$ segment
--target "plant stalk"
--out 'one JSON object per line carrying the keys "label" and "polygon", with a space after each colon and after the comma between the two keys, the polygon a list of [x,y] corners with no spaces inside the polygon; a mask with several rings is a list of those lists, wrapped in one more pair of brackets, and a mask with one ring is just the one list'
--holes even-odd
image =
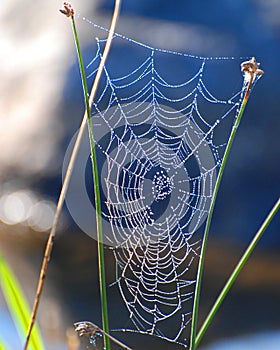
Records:
{"label": "plant stalk", "polygon": [[204,322],[195,340],[195,347],[198,346],[204,334],[208,328],[211,322],[218,310],[221,304],[235,281],[243,267],[252,253],[257,244],[260,239],[273,218],[276,214],[280,207],[280,197],[273,207],[266,218],[261,226],[255,235],[253,239],[241,258],[235,268],[222,290],[215,302]]}
{"label": "plant stalk", "polygon": [[79,40],[75,23],[74,16],[71,17],[74,36],[78,58],[80,69],[86,109],[91,154],[93,178],[94,191],[96,210],[96,218],[98,246],[98,263],[99,277],[100,291],[102,315],[102,325],[104,332],[104,350],[110,350],[110,337],[106,334],[109,334],[109,322],[107,301],[105,263],[103,239],[101,202],[100,195],[100,188],[98,174],[98,166],[95,146],[93,126],[91,116],[91,107],[102,73],[108,55],[115,29],[115,28],[119,14],[121,1],[120,0],[116,0],[112,21],[103,55],[97,72],[90,96],[88,93],[86,77],[84,65],[80,47]]}
{"label": "plant stalk", "polygon": [[[64,180],[58,200],[52,227],[47,241],[37,286],[36,294],[34,300],[31,317],[24,346],[24,350],[27,350],[32,330],[35,323],[41,297],[47,270],[50,259],[57,230],[58,223],[61,213],[70,181],[74,166],[83,136],[90,114],[88,108],[86,108],[72,152],[66,172]],[[91,91],[90,96],[87,95],[88,105],[91,106],[97,90],[103,69],[109,52],[119,13],[120,10],[121,0],[116,0],[114,11],[108,36],[102,57]],[[65,15],[72,18],[74,14],[65,6],[70,4],[64,4],[64,10],[59,10]],[[92,128],[88,129],[92,131]],[[111,349],[107,347],[107,350]],[[108,333],[109,328],[107,331],[104,329]]]}
{"label": "plant stalk", "polygon": [[206,249],[210,227],[217,196],[222,178],[228,158],[239,124],[240,124],[246,106],[248,101],[252,85],[255,78],[255,72],[250,75],[249,81],[246,86],[244,82],[245,90],[240,109],[236,118],[230,134],[229,138],[222,160],[213,192],[210,205],[209,212],[206,222],[203,238],[201,250],[201,255],[199,260],[196,285],[194,297],[194,302],[192,316],[191,332],[190,345],[190,350],[196,350],[196,344],[195,340],[196,338],[197,324],[198,312],[202,279],[205,257]]}

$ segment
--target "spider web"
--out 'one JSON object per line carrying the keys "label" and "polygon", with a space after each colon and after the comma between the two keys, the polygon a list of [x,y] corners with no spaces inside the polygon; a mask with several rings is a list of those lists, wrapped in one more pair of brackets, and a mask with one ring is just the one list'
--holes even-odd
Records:
{"label": "spider web", "polygon": [[[92,107],[92,118],[95,136],[104,227],[104,242],[112,247],[116,264],[116,283],[128,312],[129,324],[122,329],[152,335],[187,346],[196,274],[196,264],[199,258],[200,242],[199,230],[207,216],[216,178],[229,133],[239,108],[245,84],[240,73],[240,62],[235,58],[199,57],[153,48],[116,34],[110,56],[105,68],[99,90]],[[97,39],[96,54],[87,67],[89,79],[95,77],[106,40]],[[89,197],[92,189],[88,188]]]}

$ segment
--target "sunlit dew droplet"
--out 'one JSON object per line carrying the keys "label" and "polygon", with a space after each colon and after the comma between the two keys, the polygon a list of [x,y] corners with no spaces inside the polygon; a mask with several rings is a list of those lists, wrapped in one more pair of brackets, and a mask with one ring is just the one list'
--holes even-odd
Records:
{"label": "sunlit dew droplet", "polygon": [[44,200],[38,202],[31,207],[29,214],[28,223],[30,227],[37,231],[42,231],[40,232],[46,231],[50,229],[52,225],[55,212],[55,205],[50,201]]}
{"label": "sunlit dew droplet", "polygon": [[0,217],[1,221],[9,225],[15,225],[23,222],[27,220],[30,207],[33,205],[33,200],[28,191],[21,190],[23,191],[18,191],[8,194],[4,195],[0,200]]}

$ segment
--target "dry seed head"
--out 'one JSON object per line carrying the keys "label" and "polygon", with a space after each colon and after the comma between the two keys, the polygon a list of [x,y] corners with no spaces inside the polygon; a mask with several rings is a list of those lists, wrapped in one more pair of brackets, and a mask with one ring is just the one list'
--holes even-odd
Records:
{"label": "dry seed head", "polygon": [[252,57],[250,60],[246,61],[241,64],[241,70],[245,75],[248,81],[253,75],[253,80],[255,79],[256,75],[263,75],[264,73],[264,71],[259,68],[260,64],[260,63],[257,62],[255,57]]}
{"label": "dry seed head", "polygon": [[84,322],[78,322],[74,324],[75,330],[78,334],[78,335],[82,337],[83,336],[93,336],[96,332],[101,331],[100,328],[90,322],[86,321],[82,321]]}
{"label": "dry seed head", "polygon": [[67,17],[71,17],[71,19],[74,15],[74,10],[72,8],[70,3],[64,2],[64,8],[59,10],[59,11]]}

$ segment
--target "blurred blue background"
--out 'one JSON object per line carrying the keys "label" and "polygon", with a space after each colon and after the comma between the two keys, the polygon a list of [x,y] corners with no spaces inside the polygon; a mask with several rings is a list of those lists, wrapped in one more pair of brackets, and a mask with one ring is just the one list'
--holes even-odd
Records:
{"label": "blurred blue background", "polygon": [[[280,2],[276,0],[228,0],[206,1],[124,0],[118,25],[118,32],[152,46],[203,56],[255,56],[265,74],[254,88],[234,144],[218,197],[210,238],[202,294],[201,321],[206,314],[242,252],[259,227],[279,195],[280,165],[279,134],[280,130],[279,107],[280,88],[278,67],[280,60]],[[54,204],[60,192],[62,162],[68,143],[79,125],[83,111],[82,93],[70,25],[57,12],[60,2],[34,4],[28,0],[21,3],[5,0],[0,11],[3,28],[2,34],[0,100],[1,107],[0,154],[1,205],[0,248],[19,276],[31,303],[47,231],[50,227],[54,211]],[[64,331],[76,321],[87,319],[100,324],[100,315],[96,263],[96,246],[94,241],[81,232],[65,209],[50,268],[40,320],[51,349],[67,347],[54,344],[64,344]],[[214,321],[205,338],[204,344],[219,338],[228,338],[253,333],[280,329],[280,257],[280,222],[278,214],[271,224]],[[108,28],[114,1],[72,1],[80,15]],[[98,34],[93,27],[80,19],[77,23],[81,36],[85,61],[90,61],[96,49],[95,38]],[[150,338],[121,333],[119,337],[134,349],[159,347],[171,349],[178,347]],[[116,289],[109,289],[109,295],[112,324],[117,321],[115,315],[123,315]],[[128,56],[122,63],[118,57],[112,50],[111,63],[121,73]],[[114,269],[108,268],[108,282],[114,282]],[[114,264],[111,252],[107,250],[108,267]],[[222,348],[226,350],[234,349],[227,339]],[[6,314],[4,303],[0,303],[1,316]],[[253,349],[264,349],[260,339]],[[244,340],[237,349],[249,349]],[[273,341],[279,343],[279,338],[270,337]],[[22,13],[27,20],[23,26]],[[222,91],[223,86],[217,86],[217,91]],[[137,60],[138,52],[132,53]]]}
{"label": "blurred blue background", "polygon": [[[213,232],[240,241],[248,241],[276,199],[279,194],[280,167],[279,162],[280,150],[278,138],[280,127],[280,121],[278,115],[279,102],[278,97],[280,88],[277,67],[280,56],[280,21],[276,18],[280,11],[280,4],[276,1],[226,1],[222,0],[213,2],[206,1],[160,1],[123,1],[122,16],[134,22],[137,33],[138,16],[142,16],[146,19],[165,24],[184,25],[185,32],[178,27],[173,38],[165,34],[165,47],[171,46],[173,40],[180,41],[180,51],[184,47],[184,52],[198,55],[213,56],[255,56],[265,71],[265,76],[257,85],[252,95],[241,127],[234,146],[219,198],[216,213],[216,226],[213,226]],[[273,247],[280,244],[280,234],[267,234],[261,244]],[[191,35],[185,35],[193,32],[201,36],[200,47],[196,47],[196,52],[190,51],[187,42],[192,40]],[[100,8],[105,11],[110,11],[113,7],[113,1],[101,1]],[[279,221],[275,220],[270,229],[276,232],[279,227]],[[213,42],[211,47],[204,49],[209,41]],[[203,36],[207,42],[203,42]],[[224,88],[219,86],[217,90]]]}

